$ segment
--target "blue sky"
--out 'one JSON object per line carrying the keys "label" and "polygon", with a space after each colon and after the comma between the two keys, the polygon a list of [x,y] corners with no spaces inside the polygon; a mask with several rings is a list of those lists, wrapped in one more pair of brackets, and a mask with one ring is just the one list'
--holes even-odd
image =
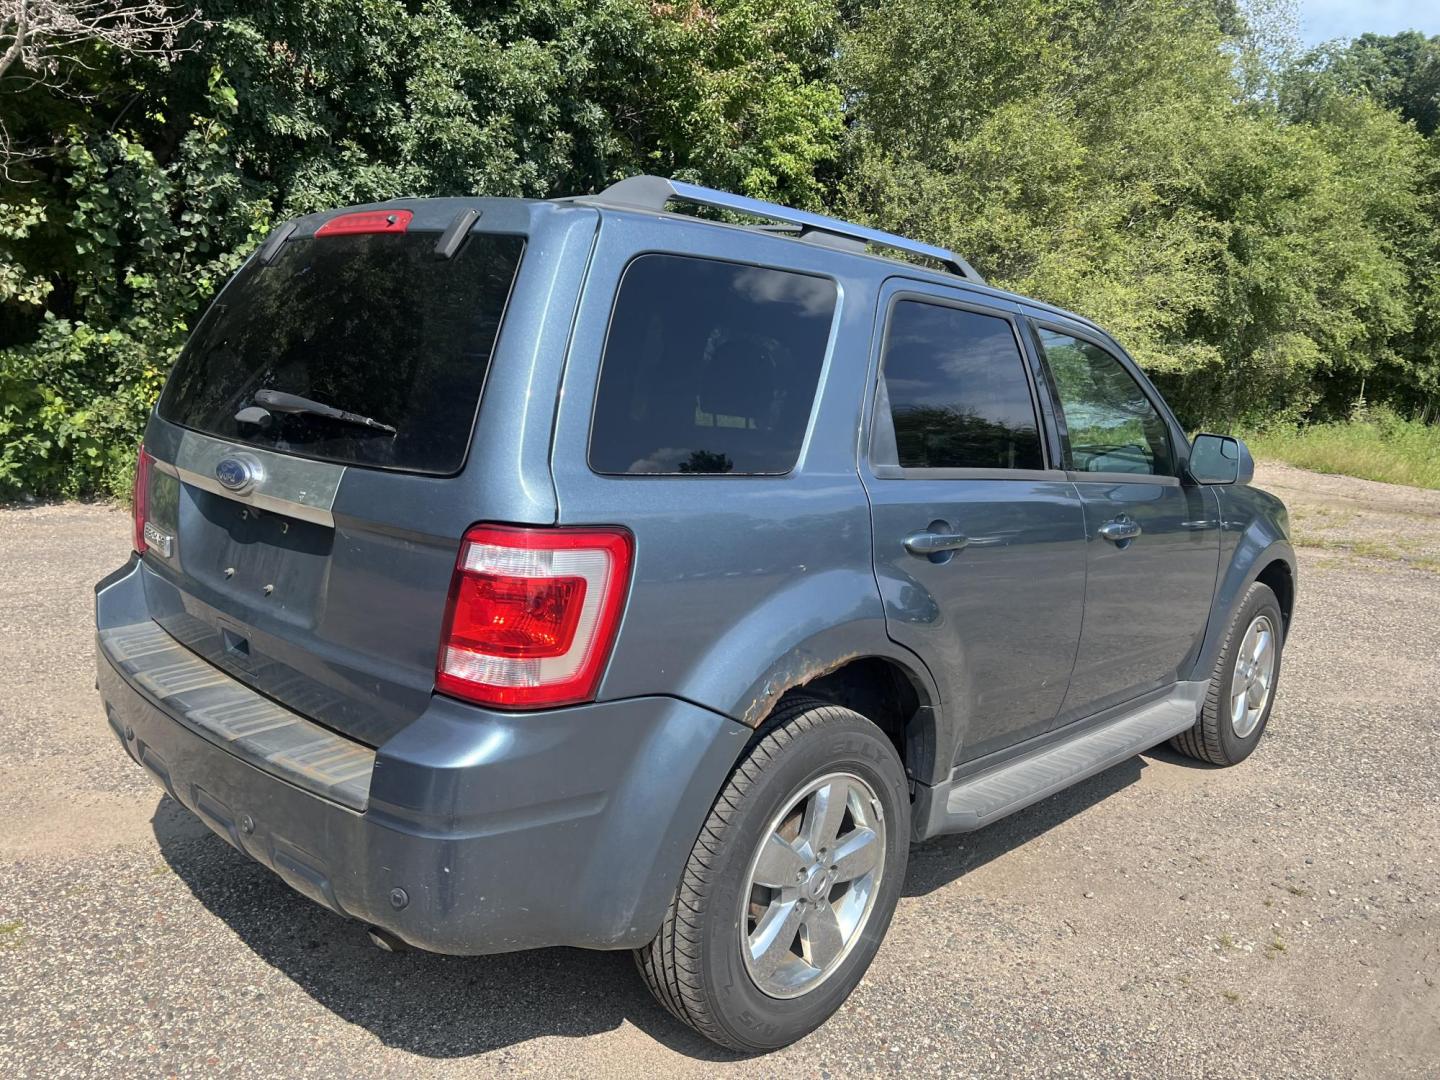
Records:
{"label": "blue sky", "polygon": [[1299,30],[1302,40],[1308,45],[1339,37],[1354,37],[1366,32],[1390,34],[1407,29],[1416,29],[1431,35],[1440,33],[1440,0],[1298,0]]}

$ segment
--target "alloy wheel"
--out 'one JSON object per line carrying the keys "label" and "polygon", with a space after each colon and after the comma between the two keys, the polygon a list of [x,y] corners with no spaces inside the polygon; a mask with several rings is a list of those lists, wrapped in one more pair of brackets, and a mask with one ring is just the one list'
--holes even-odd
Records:
{"label": "alloy wheel", "polygon": [[1237,655],[1230,690],[1230,718],[1235,735],[1242,739],[1249,737],[1256,729],[1269,702],[1275,674],[1278,651],[1275,628],[1268,616],[1259,614],[1247,628]]}
{"label": "alloy wheel", "polygon": [[836,772],[810,782],[791,797],[767,827],[751,863],[742,900],[740,944],[748,973],[764,994],[779,998],[793,998],[812,990],[837,970],[861,937],[870,916],[884,870],[886,839],[881,804],[871,785],[855,774]]}

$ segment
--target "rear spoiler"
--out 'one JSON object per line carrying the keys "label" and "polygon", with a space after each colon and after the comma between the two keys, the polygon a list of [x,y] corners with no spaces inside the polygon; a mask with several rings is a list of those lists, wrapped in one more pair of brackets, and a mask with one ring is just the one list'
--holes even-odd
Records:
{"label": "rear spoiler", "polygon": [[[471,208],[460,210],[438,238],[434,249],[437,258],[450,259],[457,253],[472,228],[481,215],[481,211]],[[256,259],[260,266],[270,266],[278,256],[286,241],[290,239],[298,225],[298,220],[290,220],[272,230],[257,252]]]}

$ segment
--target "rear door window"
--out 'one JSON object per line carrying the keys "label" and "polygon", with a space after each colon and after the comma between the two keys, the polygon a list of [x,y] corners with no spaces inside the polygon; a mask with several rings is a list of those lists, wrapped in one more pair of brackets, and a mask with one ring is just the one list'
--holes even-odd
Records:
{"label": "rear door window", "polygon": [[[452,259],[435,256],[435,233],[341,235],[289,241],[271,266],[250,262],[212,305],[182,353],[162,395],[158,409],[163,419],[231,441],[323,460],[433,474],[451,474],[462,468],[491,355],[525,242],[518,236],[472,234]],[[264,425],[236,419],[262,388],[300,396],[395,427],[395,434],[318,416],[271,410]]]}
{"label": "rear door window", "polygon": [[877,444],[872,453],[873,463],[913,469],[1044,469],[1041,437],[1025,362],[1010,320],[957,307],[904,299],[893,307],[888,327],[882,369],[882,399],[887,399],[894,430],[894,446],[880,446],[881,433],[877,428]]}
{"label": "rear door window", "polygon": [[808,425],[837,302],[837,287],[829,278],[686,256],[651,254],[638,257],[625,270],[611,317],[594,408],[589,453],[590,468],[602,474],[783,474],[794,468]]}

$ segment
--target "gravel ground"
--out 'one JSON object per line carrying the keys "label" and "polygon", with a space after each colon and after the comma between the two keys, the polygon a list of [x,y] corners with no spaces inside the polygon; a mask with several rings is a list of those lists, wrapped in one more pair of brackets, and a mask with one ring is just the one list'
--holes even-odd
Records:
{"label": "gravel ground", "polygon": [[917,849],[888,942],[851,1000],[821,1032],[774,1056],[748,1060],[719,1053],[671,1020],[644,992],[627,955],[558,950],[476,959],[384,954],[368,945],[362,929],[310,903],[208,833],[155,789],[112,742],[93,688],[90,584],[124,559],[129,519],[109,507],[70,505],[0,511],[0,704],[0,1075],[680,1075],[697,1074],[1067,1076],[1435,1076],[1440,1056],[1440,608],[1440,494],[1269,467],[1257,481],[1288,498],[1302,540],[1300,606],[1271,727],[1257,754],[1237,770],[1204,769],[1161,750],[1134,759],[982,832]]}

